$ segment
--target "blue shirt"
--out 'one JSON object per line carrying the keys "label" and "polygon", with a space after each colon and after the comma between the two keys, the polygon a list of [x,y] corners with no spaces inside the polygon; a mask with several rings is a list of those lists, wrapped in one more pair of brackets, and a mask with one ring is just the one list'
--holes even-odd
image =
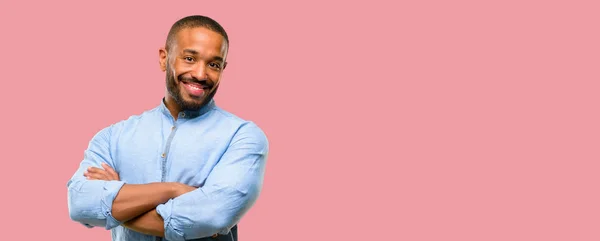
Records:
{"label": "blue shirt", "polygon": [[[268,141],[263,131],[254,123],[240,118],[216,106],[214,100],[199,110],[181,112],[176,120],[172,116],[162,100],[158,107],[113,124],[99,131],[91,140],[78,169],[68,182],[68,206],[71,219],[89,227],[102,227],[111,231],[113,241],[153,241],[160,240],[155,237],[136,232],[121,226],[111,215],[112,203],[123,184],[141,184],[155,182],[178,182],[201,188],[182,195],[156,207],[157,213],[162,216],[165,226],[165,239],[170,241],[197,239],[218,233],[227,235],[254,203],[261,191],[268,151]],[[117,171],[121,180],[117,181],[87,180],[83,175],[87,168],[92,166],[101,168],[101,163],[106,163]]]}

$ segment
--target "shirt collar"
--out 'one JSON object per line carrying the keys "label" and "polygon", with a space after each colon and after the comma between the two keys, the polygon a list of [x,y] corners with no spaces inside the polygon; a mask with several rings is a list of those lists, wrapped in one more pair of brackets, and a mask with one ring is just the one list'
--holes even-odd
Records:
{"label": "shirt collar", "polygon": [[[202,115],[206,113],[212,109],[215,105],[215,101],[212,98],[209,102],[199,109],[197,110],[185,110],[179,113],[178,119],[179,118],[184,118],[188,119],[197,117]],[[164,96],[161,100],[160,107],[162,113],[170,117],[172,117],[172,116],[169,110],[166,106]]]}

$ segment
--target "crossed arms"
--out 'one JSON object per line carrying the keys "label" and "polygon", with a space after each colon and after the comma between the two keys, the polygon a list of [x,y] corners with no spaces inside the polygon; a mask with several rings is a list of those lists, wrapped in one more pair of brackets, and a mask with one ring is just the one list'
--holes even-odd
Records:
{"label": "crossed arms", "polygon": [[[169,200],[196,189],[197,188],[176,182],[167,182],[165,183],[135,184],[124,184],[114,199],[112,207],[112,217],[116,220],[123,226],[138,232],[160,237],[164,237],[164,219],[157,213],[155,208],[159,205],[165,203]],[[116,171],[106,163],[102,163],[101,168],[90,166],[84,174],[87,180],[120,181],[120,177]]]}
{"label": "crossed arms", "polygon": [[128,184],[121,180],[114,168],[114,163],[111,157],[112,134],[118,126],[110,126],[97,133],[90,142],[80,166],[68,183],[68,205],[71,219],[90,227],[103,227],[110,230],[119,225],[139,232],[151,235],[165,237],[170,240],[182,240],[200,238],[227,231],[234,226],[255,202],[261,190],[268,148],[266,136],[255,124],[249,123],[240,128],[220,160],[210,173],[203,187],[193,187],[179,183]]}

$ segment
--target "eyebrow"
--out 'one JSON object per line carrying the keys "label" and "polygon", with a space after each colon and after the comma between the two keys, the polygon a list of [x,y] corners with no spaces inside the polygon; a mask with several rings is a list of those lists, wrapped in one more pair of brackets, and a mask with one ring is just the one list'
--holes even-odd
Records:
{"label": "eyebrow", "polygon": [[221,62],[223,62],[223,58],[219,56],[215,56],[214,58],[213,56],[213,60]]}
{"label": "eyebrow", "polygon": [[190,49],[184,49],[183,52],[189,53],[194,55],[198,55],[198,51],[197,51]]}
{"label": "eyebrow", "polygon": [[[191,49],[184,49],[183,51],[184,53],[188,53],[194,55],[199,55],[199,52],[195,50]],[[213,60],[223,62],[223,58],[219,56],[215,56],[214,55]]]}

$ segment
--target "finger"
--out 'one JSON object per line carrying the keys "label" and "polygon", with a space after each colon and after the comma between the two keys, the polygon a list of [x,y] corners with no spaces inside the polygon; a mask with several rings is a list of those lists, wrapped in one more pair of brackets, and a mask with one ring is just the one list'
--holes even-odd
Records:
{"label": "finger", "polygon": [[115,170],[107,164],[103,163],[102,165],[106,171],[109,176],[114,180],[119,180],[119,177]]}
{"label": "finger", "polygon": [[83,175],[89,180],[103,180],[108,181],[108,177],[104,175],[96,173],[91,173],[87,172],[89,173]]}
{"label": "finger", "polygon": [[90,167],[86,170],[90,173],[99,173],[105,175],[108,173],[104,170],[96,167]]}
{"label": "finger", "polygon": [[89,173],[89,172],[85,175],[88,180],[103,180],[108,181],[110,180],[107,176],[100,173]]}
{"label": "finger", "polygon": [[102,169],[97,167],[88,167],[88,168],[87,170],[91,172],[104,172],[106,171]]}
{"label": "finger", "polygon": [[87,172],[91,175],[93,175],[99,177],[104,177],[101,179],[109,179],[110,177],[105,170],[103,170],[99,168],[93,167],[89,167]]}
{"label": "finger", "polygon": [[106,163],[102,163],[101,165],[114,180],[119,180],[119,176],[114,169],[107,164]]}

